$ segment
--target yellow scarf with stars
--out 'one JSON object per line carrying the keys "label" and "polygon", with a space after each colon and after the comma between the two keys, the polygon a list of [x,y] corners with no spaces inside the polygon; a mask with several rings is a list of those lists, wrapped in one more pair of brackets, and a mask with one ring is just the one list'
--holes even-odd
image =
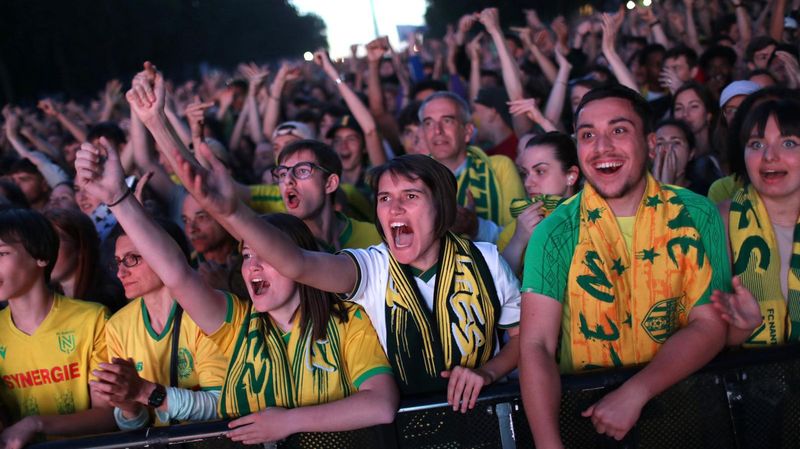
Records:
{"label": "yellow scarf with stars", "polygon": [[736,192],[732,200],[729,215],[729,233],[734,262],[733,273],[741,278],[743,285],[749,289],[759,302],[763,318],[763,322],[748,339],[744,346],[754,347],[800,341],[800,216],[794,229],[792,251],[788,276],[788,298],[784,298],[781,288],[781,262],[777,243],[767,210],[757,191],[750,185]]}
{"label": "yellow scarf with stars", "polygon": [[688,211],[672,187],[659,185],[648,173],[645,194],[636,214],[632,248],[628,248],[612,211],[604,199],[588,184],[581,193],[579,238],[569,271],[564,322],[569,328],[570,341],[562,342],[561,364],[563,371],[570,372],[603,367],[615,367],[643,363],[651,360],[664,342],[679,328],[686,325],[691,308],[705,293],[711,281],[712,269],[700,236]]}

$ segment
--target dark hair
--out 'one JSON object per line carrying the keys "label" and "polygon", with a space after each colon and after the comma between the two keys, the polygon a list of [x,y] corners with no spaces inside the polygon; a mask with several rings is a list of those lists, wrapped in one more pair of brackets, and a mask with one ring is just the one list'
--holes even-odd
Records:
{"label": "dark hair", "polygon": [[17,160],[11,164],[7,173],[10,175],[18,173],[25,173],[35,175],[42,176],[41,172],[38,169],[31,161],[26,158],[22,158]]}
{"label": "dark hair", "polygon": [[0,195],[7,199],[11,206],[15,208],[21,208],[26,209],[30,207],[28,200],[18,185],[11,180],[6,178],[0,178]]}
{"label": "dark hair", "polygon": [[665,55],[665,59],[677,58],[683,56],[686,60],[690,68],[696,67],[698,62],[698,57],[696,51],[689,47],[685,45],[679,45],[668,50]]}
{"label": "dark hair", "polygon": [[[384,175],[399,176],[412,180],[420,180],[430,189],[436,212],[434,223],[434,234],[437,239],[443,237],[455,222],[457,209],[457,202],[456,198],[457,186],[453,173],[446,167],[429,156],[421,155],[402,155],[370,170],[370,183],[371,189],[377,196],[380,180]],[[376,227],[379,234],[384,240],[386,239],[380,222],[376,220]]]}
{"label": "dark hair", "polygon": [[[579,167],[579,163],[577,153],[577,149],[574,141],[571,136],[560,132],[553,131],[537,135],[530,139],[525,145],[525,149],[541,145],[546,145],[552,147],[554,155],[559,162],[561,166],[562,171],[566,172],[570,168],[574,166]],[[579,169],[578,178],[576,184],[577,186],[582,176]]]}
{"label": "dark hair", "polygon": [[776,44],[776,49],[772,54],[769,60],[769,64],[772,64],[775,59],[778,58],[777,53],[780,52],[784,52],[788,53],[796,59],[800,58],[800,53],[794,45],[782,43]]}
{"label": "dark hair", "polygon": [[[172,221],[158,217],[151,217],[175,242],[178,246],[183,254],[187,263],[190,261],[191,251],[190,247],[183,230],[176,224]],[[117,224],[112,230],[106,240],[110,243],[111,248],[115,248],[118,238],[127,234],[121,225]]]}
{"label": "dark hair", "polygon": [[638,60],[640,65],[644,65],[648,63],[648,58],[653,54],[661,54],[665,56],[667,52],[664,46],[657,44],[648,44],[639,54],[639,58]]}
{"label": "dark hair", "polygon": [[418,113],[421,103],[417,101],[410,101],[401,111],[398,118],[398,124],[400,132],[407,126],[412,125],[420,125]]}
{"label": "dark hair", "polygon": [[766,125],[770,117],[775,117],[781,136],[800,136],[800,102],[793,99],[771,99],[758,105],[748,113],[738,133],[737,147],[739,150],[735,156],[738,160],[736,175],[746,183],[751,181],[747,173],[744,157],[747,143],[752,136],[764,137]]}
{"label": "dark hair", "polygon": [[716,45],[707,49],[702,55],[699,63],[705,72],[708,70],[708,66],[713,59],[720,57],[726,59],[731,66],[735,66],[737,58],[736,52],[729,47],[722,45]]}
{"label": "dark hair", "polygon": [[124,132],[116,123],[108,121],[96,124],[91,127],[87,135],[87,141],[91,142],[102,137],[104,137],[117,147],[118,151],[123,150],[120,147],[126,143],[126,138]]}
{"label": "dark hair", "polygon": [[59,238],[49,221],[40,213],[29,209],[12,208],[0,211],[0,240],[6,243],[20,243],[30,256],[37,260],[42,260],[46,262],[44,270],[44,281],[49,284],[51,274],[57,259],[59,246]]}
{"label": "dark hair", "polygon": [[694,81],[688,81],[678,88],[672,98],[671,110],[670,111],[673,116],[677,98],[682,93],[689,90],[694,91],[703,103],[707,112],[712,114],[712,121],[718,109],[717,103],[713,99],[709,91],[705,86]]}
{"label": "dark hair", "polygon": [[746,175],[746,168],[744,164],[743,152],[744,148],[739,145],[739,130],[743,128],[743,123],[753,108],[758,105],[766,101],[781,99],[790,99],[794,101],[800,101],[800,92],[794,89],[787,88],[782,86],[773,86],[761,89],[747,96],[738,108],[729,126],[726,141],[727,143],[725,149],[731,171],[738,179],[744,179],[741,174]]}
{"label": "dark hair", "polygon": [[427,90],[433,90],[434,92],[443,91],[447,90],[447,86],[444,82],[437,80],[424,80],[419,82],[414,85],[411,92],[409,96],[410,98],[414,99],[418,93]]}
{"label": "dark hair", "polygon": [[[307,327],[311,325],[312,339],[317,340],[325,338],[328,322],[332,316],[343,322],[347,322],[347,312],[343,303],[332,293],[323,291],[298,282],[300,298],[299,306],[301,333],[305,334]],[[319,251],[317,241],[305,223],[300,219],[292,215],[281,213],[262,215],[261,218],[287,235],[300,248],[311,251]]]}
{"label": "dark hair", "polygon": [[760,75],[764,75],[769,76],[772,80],[774,84],[778,84],[778,82],[773,73],[768,69],[756,69],[747,73],[745,79],[750,80],[752,79],[752,77]]}
{"label": "dark hair", "polygon": [[340,177],[343,171],[341,160],[336,152],[332,149],[330,145],[320,141],[311,139],[306,139],[292,142],[284,147],[278,155],[278,163],[280,164],[291,156],[301,151],[308,151],[313,153],[317,161],[317,164],[330,172],[330,174],[335,174]]}
{"label": "dark hair", "polygon": [[747,46],[745,52],[745,61],[752,62],[756,52],[760,51],[766,48],[771,45],[776,45],[777,47],[778,42],[771,37],[767,36],[759,36],[751,39],[750,43]]}
{"label": "dark hair", "polygon": [[620,85],[611,85],[613,86],[602,87],[591,90],[585,95],[576,109],[573,122],[577,124],[580,113],[587,104],[594,101],[610,98],[615,98],[628,101],[636,114],[642,122],[643,130],[643,137],[653,132],[653,112],[648,102],[637,92],[627,87]]}
{"label": "dark hair", "polygon": [[686,139],[689,150],[695,149],[696,142],[695,137],[689,126],[686,122],[672,118],[662,120],[656,124],[655,128],[654,128],[656,132],[663,127],[667,126],[671,126],[679,128],[684,135]]}
{"label": "dark hair", "polygon": [[92,220],[86,215],[77,210],[69,209],[49,209],[44,212],[45,217],[50,221],[54,228],[62,232],[75,242],[77,263],[75,269],[77,274],[73,294],[74,298],[99,302],[106,306],[113,312],[124,306],[124,295],[119,295],[119,285],[108,285],[109,283],[118,284],[117,280],[112,278],[100,262],[100,240]]}

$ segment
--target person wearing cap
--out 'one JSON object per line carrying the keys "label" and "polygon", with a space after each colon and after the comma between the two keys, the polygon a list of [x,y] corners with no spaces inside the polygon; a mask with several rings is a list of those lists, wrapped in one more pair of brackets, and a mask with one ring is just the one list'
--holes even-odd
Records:
{"label": "person wearing cap", "polygon": [[724,88],[720,96],[719,106],[726,124],[730,124],[739,106],[747,96],[760,89],[760,85],[754,82],[747,80],[739,80],[731,83]]}
{"label": "person wearing cap", "polygon": [[273,170],[273,178],[277,180],[282,198],[288,213],[300,219],[308,226],[321,248],[331,253],[347,248],[361,248],[380,243],[380,238],[373,224],[353,219],[335,209],[335,196],[340,184],[343,164],[333,149],[325,143],[314,140],[303,140],[288,144],[278,157],[278,164]]}
{"label": "person wearing cap", "polygon": [[513,130],[511,116],[508,105],[509,98],[504,88],[494,87],[481,88],[474,102],[473,120],[477,131],[477,139],[482,142],[487,142],[491,144],[490,148],[486,150],[486,155],[504,155],[513,160],[516,158],[518,139]]}
{"label": "person wearing cap", "polygon": [[272,133],[272,142],[275,155],[278,156],[283,148],[290,143],[295,141],[315,138],[314,134],[306,124],[296,121],[287,121],[278,125]]}
{"label": "person wearing cap", "polygon": [[474,128],[468,104],[460,96],[448,91],[440,91],[428,97],[421,105],[418,113],[422,125],[424,138],[428,145],[432,157],[447,167],[455,174],[458,184],[458,215],[453,231],[460,234],[465,234],[478,241],[495,242],[503,226],[510,224],[513,220],[510,209],[511,201],[516,198],[526,198],[526,193],[512,160],[502,155],[489,156],[477,147],[468,145]]}

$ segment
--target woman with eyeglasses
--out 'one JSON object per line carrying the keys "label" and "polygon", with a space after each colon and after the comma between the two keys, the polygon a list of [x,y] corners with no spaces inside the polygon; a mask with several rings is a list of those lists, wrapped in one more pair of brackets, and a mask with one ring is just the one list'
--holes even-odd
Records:
{"label": "woman with eyeglasses", "polygon": [[800,338],[800,270],[797,265],[800,260],[800,114],[800,101],[792,99],[768,99],[748,112],[738,133],[738,151],[731,153],[731,164],[738,178],[743,180],[745,186],[736,192],[731,200],[719,204],[719,210],[727,226],[734,276],[734,293],[716,292],[712,299],[724,318],[730,323],[728,343],[757,347],[798,342]]}
{"label": "woman with eyeglasses", "polygon": [[[183,322],[190,323],[186,332],[181,325],[182,334],[195,338],[200,344],[225,360],[217,394],[167,389],[166,399],[157,409],[176,419],[210,419],[218,413],[224,417],[241,417],[231,423],[230,438],[250,444],[278,440],[297,432],[349,430],[393,421],[397,405],[397,394],[388,362],[368,317],[359,306],[339,302],[333,295],[298,283],[279,274],[276,262],[269,263],[253,250],[249,240],[244,239],[242,272],[252,303],[245,303],[234,296],[211,288],[187,263],[183,253],[168,233],[147,216],[140,204],[128,194],[122,180],[117,152],[112,148],[98,148],[87,145],[78,153],[76,165],[79,178],[85,187],[108,203],[126,233],[119,238],[116,249],[120,277],[129,296],[142,295],[126,316],[139,312],[144,323],[126,319],[129,334],[138,334],[144,340],[165,338],[172,320],[163,311],[168,307],[176,308],[175,300],[187,310]],[[311,233],[302,221],[289,215],[278,214],[267,218],[287,239],[308,250],[318,249]],[[219,380],[218,365],[202,367],[204,352],[190,353],[192,348],[179,349],[178,374],[195,366],[200,372],[200,387],[212,387],[202,378]],[[299,163],[286,170],[285,176],[307,179],[323,170],[315,163]],[[123,394],[110,385],[120,381],[102,376],[106,382],[98,387],[118,401],[117,406],[124,409]],[[154,396],[148,382],[143,387],[134,389],[127,395],[140,404]],[[143,335],[139,329],[150,324],[148,317],[167,317],[162,330],[154,329]],[[114,325],[115,315],[109,325],[109,339],[123,330]],[[201,143],[198,151],[205,157],[210,149]],[[128,367],[132,363],[115,362]],[[168,359],[159,366],[169,366]]]}

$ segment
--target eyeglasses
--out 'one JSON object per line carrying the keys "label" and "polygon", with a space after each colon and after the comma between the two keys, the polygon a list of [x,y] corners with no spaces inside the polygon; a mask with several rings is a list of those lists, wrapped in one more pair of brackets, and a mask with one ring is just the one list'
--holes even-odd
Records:
{"label": "eyeglasses", "polygon": [[331,141],[333,146],[338,146],[344,144],[355,144],[360,142],[361,140],[360,136],[352,134],[342,138],[335,138]]}
{"label": "eyeglasses", "polygon": [[115,258],[110,264],[110,269],[115,272],[119,270],[119,265],[122,265],[127,268],[132,268],[140,264],[143,259],[144,258],[140,255],[130,253],[126,255],[122,258]]}
{"label": "eyeglasses", "polygon": [[279,183],[283,183],[290,172],[293,178],[300,180],[306,179],[312,176],[315,170],[319,170],[326,174],[330,174],[330,171],[312,162],[300,162],[291,167],[280,165],[272,169],[273,178]]}

